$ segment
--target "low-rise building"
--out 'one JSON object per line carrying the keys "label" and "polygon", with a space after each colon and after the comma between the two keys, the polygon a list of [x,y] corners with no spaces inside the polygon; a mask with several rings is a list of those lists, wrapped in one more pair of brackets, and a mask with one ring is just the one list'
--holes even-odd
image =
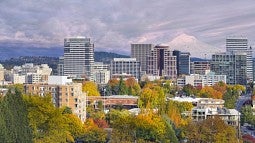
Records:
{"label": "low-rise building", "polygon": [[188,84],[189,84],[196,87],[200,86],[202,87],[207,86],[211,86],[221,81],[222,82],[226,83],[226,75],[217,75],[213,72],[209,71],[211,70],[206,70],[205,74],[201,75],[197,74],[186,75],[181,77],[177,79],[177,86],[183,87],[184,86]]}
{"label": "low-rise building", "polygon": [[69,83],[67,84],[25,84],[24,86],[25,92],[26,94],[44,96],[48,94],[50,94],[52,96],[52,100],[53,104],[57,107],[62,107],[66,106],[71,108],[73,113],[77,115],[82,121],[85,121],[86,117],[86,93],[82,92],[82,84],[80,83]]}

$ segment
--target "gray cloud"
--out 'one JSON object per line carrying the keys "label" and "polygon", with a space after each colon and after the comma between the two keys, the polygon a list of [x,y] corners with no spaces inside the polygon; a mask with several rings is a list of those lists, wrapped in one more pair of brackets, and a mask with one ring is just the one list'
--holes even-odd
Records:
{"label": "gray cloud", "polygon": [[194,36],[203,41],[212,45],[224,48],[225,37],[231,35],[244,35],[248,37],[251,44],[254,44],[255,33],[254,29],[255,23],[254,19],[255,13],[255,3],[251,0],[242,1],[236,0],[194,0],[190,1],[186,0],[141,0],[137,1],[133,0],[99,0],[95,1],[91,0],[86,1],[82,0],[67,1],[65,0],[39,0],[41,1],[27,0],[22,1],[14,0],[1,0],[0,5],[0,42],[12,41],[18,43],[25,43],[48,47],[49,46],[62,46],[64,37],[75,36],[84,36],[91,37],[94,42],[98,50],[111,51],[122,53],[129,53],[130,42],[162,43],[167,42],[179,34],[186,33]]}

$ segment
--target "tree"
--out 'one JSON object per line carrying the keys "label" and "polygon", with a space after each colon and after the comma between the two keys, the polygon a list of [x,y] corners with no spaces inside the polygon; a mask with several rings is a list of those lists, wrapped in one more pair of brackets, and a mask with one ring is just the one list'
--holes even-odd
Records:
{"label": "tree", "polygon": [[67,120],[65,116],[63,116],[64,110],[63,108],[55,108],[51,100],[51,96],[47,95],[43,97],[34,95],[33,96],[29,96],[25,95],[24,98],[26,105],[28,109],[28,114],[29,124],[32,129],[33,133],[33,142],[39,142],[37,143],[48,142],[59,142],[74,141],[74,137],[73,137],[71,132],[67,131],[69,126]]}
{"label": "tree", "polygon": [[209,86],[206,86],[202,88],[200,92],[200,96],[206,98],[223,99],[222,98],[223,94],[219,91],[215,90],[214,88]]}
{"label": "tree", "polygon": [[138,96],[140,92],[141,89],[140,86],[134,78],[128,78],[125,82],[126,86],[128,90],[128,94],[131,95]]}
{"label": "tree", "polygon": [[252,107],[250,106],[244,106],[243,108],[242,106],[241,113],[241,122],[242,126],[244,123],[248,123],[252,125],[255,125],[255,116],[253,114]]}
{"label": "tree", "polygon": [[222,120],[218,117],[216,116],[213,118],[209,118],[200,122],[191,122],[186,126],[184,131],[185,133],[185,135],[189,143],[198,142],[203,142],[201,143],[210,142],[221,143],[238,142],[238,138],[237,136],[236,129],[233,127],[228,125]]}
{"label": "tree", "polygon": [[164,112],[165,106],[165,100],[166,98],[163,90],[164,89],[159,86],[155,85],[156,86],[146,87],[146,85],[140,94],[140,97],[138,102],[138,106],[142,108],[153,109],[158,109],[158,113],[160,113]]}
{"label": "tree", "polygon": [[117,95],[118,93],[118,86],[119,82],[115,77],[114,79],[110,79],[108,82],[106,88],[107,86],[106,91],[108,93],[110,94],[108,95]]}
{"label": "tree", "polygon": [[188,84],[184,86],[182,90],[185,94],[186,93],[187,96],[194,95],[195,94],[195,90],[196,90],[192,85]]}
{"label": "tree", "polygon": [[88,96],[100,96],[100,94],[97,87],[96,83],[95,83],[91,81],[84,81],[83,84],[83,91],[88,93]]}
{"label": "tree", "polygon": [[0,101],[0,127],[1,129],[0,134],[0,138],[1,142],[16,142],[27,143],[32,142],[32,134],[31,129],[29,126],[27,115],[28,115],[27,109],[22,97],[21,88],[14,86],[15,87],[11,87],[5,97],[3,97]]}
{"label": "tree", "polygon": [[107,133],[104,129],[100,128],[94,123],[93,119],[87,119],[84,125],[84,131],[81,136],[80,134],[79,141],[83,141],[85,143],[93,143],[91,142],[98,143],[105,143],[107,138]]}
{"label": "tree", "polygon": [[118,95],[127,95],[128,91],[125,83],[123,79],[123,77],[120,77],[118,88]]}

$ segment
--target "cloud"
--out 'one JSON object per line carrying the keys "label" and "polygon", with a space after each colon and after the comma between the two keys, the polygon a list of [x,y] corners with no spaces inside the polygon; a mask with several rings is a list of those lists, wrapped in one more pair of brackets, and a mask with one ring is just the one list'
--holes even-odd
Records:
{"label": "cloud", "polygon": [[134,42],[155,43],[155,44],[169,41],[181,33],[187,33],[195,36],[199,39],[207,43],[220,47],[224,44],[225,37],[231,35],[246,35],[251,43],[254,44],[255,32],[254,28],[255,3],[251,0],[242,1],[216,0],[213,1],[209,0],[194,0],[190,1],[182,0],[163,0],[159,1],[151,0],[141,0],[137,1],[133,0],[106,0],[88,1],[78,0],[74,1],[56,0],[27,1],[9,0],[2,0],[0,12],[0,42],[15,42],[24,44],[28,43],[40,46],[62,46],[64,37],[77,36],[84,36],[91,37],[95,43],[97,50],[114,51],[128,53],[129,51],[130,43]]}

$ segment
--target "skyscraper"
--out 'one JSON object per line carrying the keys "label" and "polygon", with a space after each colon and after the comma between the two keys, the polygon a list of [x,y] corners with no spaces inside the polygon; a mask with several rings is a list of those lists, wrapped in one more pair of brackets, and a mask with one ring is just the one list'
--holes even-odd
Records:
{"label": "skyscraper", "polygon": [[85,77],[91,80],[93,80],[92,72],[92,66],[94,62],[94,45],[95,44],[91,43],[90,38],[80,37],[73,37],[69,38],[65,38],[64,41],[64,75],[69,76],[81,78],[79,77]]}
{"label": "skyscraper", "polygon": [[253,66],[252,51],[251,47],[248,47],[248,39],[246,38],[242,38],[242,37],[240,38],[230,37],[226,39],[226,51],[229,52],[236,52],[241,53],[245,52],[246,54],[246,62],[247,62],[246,66],[247,78],[246,80],[249,82],[253,81]]}
{"label": "skyscraper", "polygon": [[167,45],[156,45],[150,52],[150,53],[147,57],[147,74],[149,74],[157,76],[162,76],[168,78],[177,78],[176,57],[175,55],[174,57],[172,52]]}
{"label": "skyscraper", "polygon": [[190,53],[188,52],[183,52],[176,50],[174,50],[173,53],[174,56],[176,56],[177,62],[177,73],[178,77],[180,75],[189,75],[190,73]]}
{"label": "skyscraper", "polygon": [[153,48],[153,44],[131,44],[131,58],[136,58],[136,60],[140,62],[141,66],[141,71],[146,72],[147,67],[146,64],[146,58],[149,54],[152,48]]}

